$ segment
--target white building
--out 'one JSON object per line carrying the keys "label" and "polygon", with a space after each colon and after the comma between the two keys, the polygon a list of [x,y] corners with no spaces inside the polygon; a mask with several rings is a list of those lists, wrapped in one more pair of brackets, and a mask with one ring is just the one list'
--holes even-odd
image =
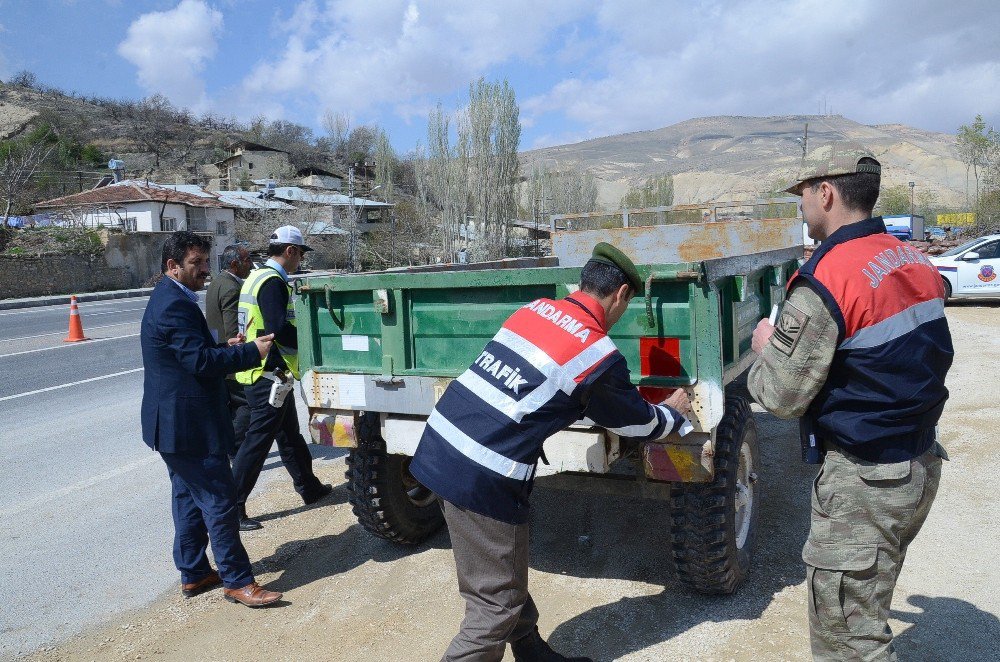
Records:
{"label": "white building", "polygon": [[234,211],[237,206],[201,189],[197,193],[189,190],[197,187],[162,185],[134,180],[126,180],[99,188],[42,202],[35,205],[36,209],[61,217],[75,225],[87,227],[118,227],[127,232],[172,232],[178,230],[187,230],[212,237],[215,257],[212,261],[213,268],[219,263],[217,258],[228,244],[234,243],[236,230]]}

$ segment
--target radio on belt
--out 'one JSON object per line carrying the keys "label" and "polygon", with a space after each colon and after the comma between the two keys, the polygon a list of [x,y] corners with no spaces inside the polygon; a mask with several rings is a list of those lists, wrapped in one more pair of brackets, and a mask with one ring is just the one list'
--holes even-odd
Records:
{"label": "radio on belt", "polygon": [[276,408],[281,408],[288,394],[292,391],[294,379],[286,374],[281,369],[275,369],[271,375],[264,375],[273,381],[268,401],[268,404]]}

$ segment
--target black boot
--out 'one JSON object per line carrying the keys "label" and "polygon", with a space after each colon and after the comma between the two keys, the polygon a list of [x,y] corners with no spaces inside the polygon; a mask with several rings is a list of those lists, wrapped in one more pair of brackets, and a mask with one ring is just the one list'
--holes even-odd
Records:
{"label": "black boot", "polygon": [[262,524],[258,520],[251,518],[247,515],[245,504],[239,506],[239,531],[251,531],[263,528]]}
{"label": "black boot", "polygon": [[566,657],[554,651],[541,637],[536,627],[529,635],[510,643],[511,647],[516,662],[592,662],[591,658],[585,657]]}

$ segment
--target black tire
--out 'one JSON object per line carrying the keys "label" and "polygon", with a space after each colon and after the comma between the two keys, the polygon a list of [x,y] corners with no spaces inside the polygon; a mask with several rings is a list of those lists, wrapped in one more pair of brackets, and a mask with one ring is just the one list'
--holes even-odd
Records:
{"label": "black tire", "polygon": [[443,514],[437,497],[413,478],[408,469],[411,457],[387,453],[379,431],[379,414],[366,412],[360,418],[358,428],[358,448],[352,450],[347,457],[348,468],[346,472],[348,494],[353,513],[364,528],[376,536],[404,545],[415,545],[423,541],[441,527],[444,522]]}
{"label": "black tire", "polygon": [[949,300],[952,296],[953,291],[950,282],[947,278],[942,278],[944,286],[945,296],[945,301]]}
{"label": "black tire", "polygon": [[[672,553],[678,579],[700,592],[711,594],[731,594],[742,584],[749,574],[758,525],[761,488],[757,475],[760,465],[757,428],[747,399],[730,394],[726,399],[726,409],[717,431],[715,447],[715,475],[712,483],[674,483],[671,487],[671,531]],[[745,487],[741,492],[737,488],[739,483]]]}

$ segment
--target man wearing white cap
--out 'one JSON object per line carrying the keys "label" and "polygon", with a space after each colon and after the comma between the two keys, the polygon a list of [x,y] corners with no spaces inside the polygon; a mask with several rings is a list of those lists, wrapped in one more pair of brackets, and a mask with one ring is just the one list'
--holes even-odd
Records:
{"label": "man wearing white cap", "polygon": [[291,387],[292,379],[300,378],[297,355],[297,333],[289,274],[298,270],[304,255],[310,248],[306,246],[300,230],[293,226],[281,226],[271,235],[268,250],[269,258],[263,267],[252,272],[242,286],[238,311],[239,330],[249,339],[273,333],[276,339],[269,354],[255,367],[237,374],[235,379],[243,385],[251,413],[245,440],[233,460],[233,470],[237,486],[237,501],[240,511],[240,530],[245,531],[262,528],[260,522],[247,516],[246,502],[260,474],[273,440],[277,442],[282,462],[292,478],[295,489],[308,506],[333,491],[329,484],[322,484],[312,471],[312,456],[299,430],[293,392],[289,389],[281,396],[271,391]]}

